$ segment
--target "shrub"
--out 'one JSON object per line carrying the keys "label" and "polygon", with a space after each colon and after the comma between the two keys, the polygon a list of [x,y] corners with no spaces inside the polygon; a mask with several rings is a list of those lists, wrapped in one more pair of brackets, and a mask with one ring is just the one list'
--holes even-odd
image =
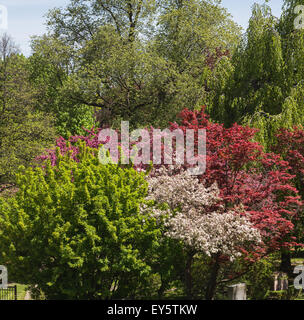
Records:
{"label": "shrub", "polygon": [[43,291],[47,299],[87,299],[135,297],[137,293],[136,288],[149,285],[148,280],[151,273],[150,258],[158,246],[159,230],[155,220],[147,214],[142,214],[139,209],[147,194],[147,183],[144,178],[144,174],[136,172],[133,168],[121,168],[118,164],[101,165],[96,155],[97,150],[88,148],[83,144],[79,144],[78,162],[73,160],[68,154],[64,156],[57,154],[57,163],[53,167],[48,160],[44,168],[22,169],[17,176],[18,192],[14,198],[0,201],[0,260],[6,264],[12,277],[24,283],[37,285],[36,289]]}
{"label": "shrub", "polygon": [[266,258],[259,260],[254,265],[250,267],[249,271],[246,275],[242,277],[241,281],[246,282],[248,289],[247,295],[249,300],[263,300],[268,296],[269,291],[273,290],[274,282],[274,273],[278,268],[278,254],[273,254]]}

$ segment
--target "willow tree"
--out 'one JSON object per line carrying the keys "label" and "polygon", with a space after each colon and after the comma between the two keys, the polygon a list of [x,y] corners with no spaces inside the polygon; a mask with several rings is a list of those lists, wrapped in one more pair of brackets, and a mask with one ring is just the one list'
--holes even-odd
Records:
{"label": "willow tree", "polygon": [[216,119],[221,113],[225,119],[218,119],[223,120],[228,127],[237,121],[239,122],[243,120],[244,116],[253,115],[258,112],[263,112],[273,114],[277,114],[281,112],[280,107],[284,99],[284,71],[283,73],[284,65],[280,36],[276,29],[276,20],[272,15],[269,7],[265,5],[262,6],[254,5],[252,15],[249,22],[249,27],[232,59],[232,63],[233,67],[227,77],[224,89],[215,96],[214,107],[211,114]]}
{"label": "willow tree", "polygon": [[303,15],[301,12],[300,8],[296,8],[299,6],[304,5],[304,1],[302,0],[284,0],[283,3],[282,13],[280,18],[279,27],[280,32],[284,38],[285,37],[286,37],[292,33],[294,33],[294,30],[300,28],[296,26],[298,25],[303,25],[304,21],[301,22],[301,17],[302,19]]}
{"label": "willow tree", "polygon": [[233,56],[231,61],[224,61],[217,65],[216,77],[211,84],[215,92],[211,98],[210,113],[214,119],[225,122],[225,126],[230,126],[235,122],[246,124],[261,129],[256,138],[267,148],[274,142],[277,129],[282,127],[290,128],[303,122],[304,111],[303,90],[304,58],[304,45],[303,30],[294,29],[294,22],[298,15],[295,13],[294,9],[297,3],[293,1],[286,1],[283,7],[282,17],[278,19],[273,16],[270,7],[266,5],[254,5],[248,28],[240,45]]}
{"label": "willow tree", "polygon": [[296,125],[302,124],[304,119],[303,81],[304,79],[304,29],[296,27],[303,15],[299,10],[295,10],[298,5],[304,5],[304,1],[284,1],[282,14],[280,18],[276,23],[276,28],[280,42],[280,55],[282,60],[281,77],[282,81],[279,85],[282,94],[280,104],[275,106],[275,100],[270,101],[271,108],[267,110],[264,103],[261,110],[268,114],[263,117],[257,115],[251,116],[246,115],[246,121],[251,124],[261,129],[259,137],[268,148],[271,145],[275,142],[275,134],[279,128],[291,128]]}

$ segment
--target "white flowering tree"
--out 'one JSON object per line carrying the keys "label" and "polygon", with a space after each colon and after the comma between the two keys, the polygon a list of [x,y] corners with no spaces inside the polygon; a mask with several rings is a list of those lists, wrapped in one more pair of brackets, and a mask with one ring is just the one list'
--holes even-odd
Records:
{"label": "white flowering tree", "polygon": [[[154,215],[158,217],[165,214],[168,217],[165,222],[167,229],[165,235],[183,242],[187,253],[187,261],[185,273],[185,280],[188,296],[192,297],[192,284],[191,269],[194,257],[198,253],[203,253],[212,258],[214,262],[209,283],[207,287],[206,299],[210,299],[214,296],[220,265],[220,257],[227,256],[232,261],[242,255],[242,250],[244,247],[253,246],[261,243],[261,236],[259,230],[253,227],[246,214],[243,210],[239,209],[233,211],[225,212],[221,206],[218,187],[214,185],[208,188],[198,181],[197,177],[189,175],[186,171],[181,171],[177,174],[171,169],[167,169],[163,167],[148,178],[149,186],[149,200],[154,200],[155,204],[153,211]],[[168,204],[165,211],[163,204]]]}

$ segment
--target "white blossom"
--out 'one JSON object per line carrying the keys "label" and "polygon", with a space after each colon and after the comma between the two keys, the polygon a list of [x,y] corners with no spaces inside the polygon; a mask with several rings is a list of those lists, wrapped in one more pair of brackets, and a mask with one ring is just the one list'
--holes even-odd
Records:
{"label": "white blossom", "polygon": [[[254,228],[246,213],[238,209],[229,212],[225,212],[222,207],[217,205],[220,203],[219,190],[216,184],[207,188],[200,182],[196,176],[190,176],[186,170],[174,175],[173,168],[167,169],[163,167],[152,176],[148,178],[149,186],[149,193],[148,200],[153,200],[158,204],[167,203],[171,211],[171,216],[165,221],[168,228],[166,235],[175,239],[181,240],[187,245],[198,251],[203,252],[210,256],[218,253],[229,256],[231,260],[235,259],[241,255],[240,248],[248,244],[257,244],[261,243],[261,235],[258,229]],[[157,217],[168,213],[167,211],[163,212],[157,205],[153,210],[153,214]]]}

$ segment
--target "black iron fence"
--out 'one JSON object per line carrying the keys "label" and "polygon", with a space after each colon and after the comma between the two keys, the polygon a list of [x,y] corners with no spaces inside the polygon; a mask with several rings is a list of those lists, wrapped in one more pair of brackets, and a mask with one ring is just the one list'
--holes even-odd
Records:
{"label": "black iron fence", "polygon": [[0,300],[17,300],[17,286],[15,285],[13,286],[9,286],[5,289],[1,288],[0,291]]}

